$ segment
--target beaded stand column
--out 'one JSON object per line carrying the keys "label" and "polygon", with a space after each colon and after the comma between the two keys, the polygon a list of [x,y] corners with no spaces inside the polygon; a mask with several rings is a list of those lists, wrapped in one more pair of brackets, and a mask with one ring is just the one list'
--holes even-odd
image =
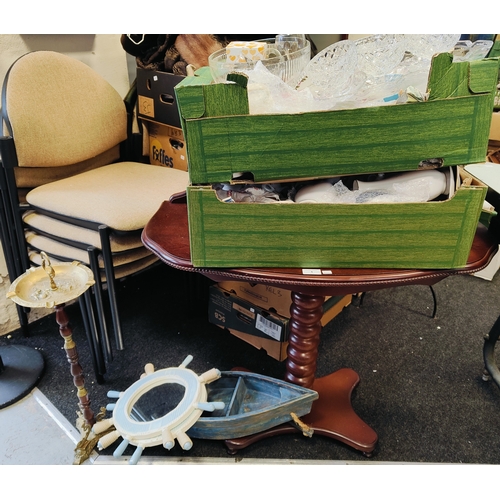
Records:
{"label": "beaded stand column", "polygon": [[93,412],[90,407],[90,400],[87,391],[84,386],[84,381],[83,370],[80,364],[75,342],[72,337],[72,330],[69,325],[68,317],[64,309],[64,304],[55,305],[56,321],[59,326],[59,330],[60,334],[64,340],[64,347],[70,367],[70,371],[73,378],[73,382],[77,390],[77,396],[79,400],[79,406],[84,418],[87,423],[91,426],[96,422]]}
{"label": "beaded stand column", "polygon": [[309,296],[292,292],[292,304],[290,310],[291,314],[288,353],[286,364],[288,370],[284,378],[288,381],[307,388],[312,388],[315,377],[316,367],[316,361],[318,354],[318,348],[322,326],[321,321],[323,310],[324,297],[320,296]]}

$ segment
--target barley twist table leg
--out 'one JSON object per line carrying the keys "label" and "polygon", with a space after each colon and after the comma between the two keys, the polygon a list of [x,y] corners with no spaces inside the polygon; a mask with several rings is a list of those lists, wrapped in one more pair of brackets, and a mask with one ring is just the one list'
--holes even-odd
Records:
{"label": "barley twist table leg", "polygon": [[288,381],[307,388],[312,388],[315,376],[321,328],[321,320],[323,313],[322,307],[324,302],[324,297],[320,296],[310,296],[292,292],[292,304],[290,308],[291,315],[288,354],[286,365],[287,370],[285,378]]}

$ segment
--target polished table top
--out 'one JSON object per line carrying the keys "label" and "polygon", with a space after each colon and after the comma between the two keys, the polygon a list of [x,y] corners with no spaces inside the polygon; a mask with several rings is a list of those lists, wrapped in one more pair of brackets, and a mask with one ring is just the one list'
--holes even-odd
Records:
{"label": "polished table top", "polygon": [[194,268],[191,262],[190,253],[187,206],[182,198],[174,202],[165,201],[144,229],[142,237],[144,244],[170,266],[186,271],[192,271],[208,276],[214,281],[237,280],[271,284],[287,289],[311,295],[343,295],[396,286],[418,284],[431,285],[453,274],[471,274],[486,267],[498,249],[498,244],[493,236],[482,226],[478,227],[466,267],[458,269],[429,270],[409,269],[384,269],[340,268],[309,270],[298,268]]}

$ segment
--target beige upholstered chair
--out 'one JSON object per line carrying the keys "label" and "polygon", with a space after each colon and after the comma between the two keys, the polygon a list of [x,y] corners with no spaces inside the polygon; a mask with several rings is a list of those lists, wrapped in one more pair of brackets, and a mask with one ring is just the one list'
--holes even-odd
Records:
{"label": "beige upholstered chair", "polygon": [[[188,183],[188,172],[127,160],[131,126],[130,113],[124,101],[111,85],[84,63],[56,52],[40,51],[26,54],[13,64],[6,76],[2,91],[2,113],[4,137],[0,139],[0,150],[14,216],[15,234],[25,267],[41,264],[40,251],[47,252],[52,261],[77,260],[91,266],[97,279],[96,289],[103,283],[108,292],[117,348],[124,348],[116,296],[115,281],[149,267],[158,260],[141,244],[141,230],[163,202],[173,194],[184,191]],[[105,314],[98,306],[101,329],[106,329]],[[105,331],[104,335],[109,357],[109,340]]]}

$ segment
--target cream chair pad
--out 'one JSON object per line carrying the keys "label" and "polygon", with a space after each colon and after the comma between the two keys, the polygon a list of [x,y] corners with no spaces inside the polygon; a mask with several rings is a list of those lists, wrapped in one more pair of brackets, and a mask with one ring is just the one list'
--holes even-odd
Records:
{"label": "cream chair pad", "polygon": [[[88,252],[65,244],[44,236],[42,236],[30,231],[25,231],[26,240],[29,245],[39,251],[44,251],[48,254],[58,256],[62,259],[71,260],[76,260],[89,265],[89,261]],[[150,256],[151,252],[143,246],[142,247],[118,253],[112,255],[113,263],[113,267],[123,265]],[[104,267],[104,263],[102,258],[99,254],[98,262],[100,267]]]}
{"label": "cream chair pad", "polygon": [[27,194],[27,200],[32,206],[84,220],[105,224],[111,228],[120,231],[130,231],[142,229],[156,212],[163,201],[168,200],[171,195],[185,191],[190,179],[187,172],[170,168],[133,162],[122,162],[106,166],[65,179],[35,188]]}
{"label": "cream chair pad", "polygon": [[[46,233],[53,236],[67,239],[73,241],[83,243],[101,249],[101,242],[99,232],[60,221],[44,215],[39,214],[33,211],[28,211],[23,216],[23,221],[29,228]],[[124,235],[111,234],[109,239],[112,253],[125,251],[143,246],[140,232],[128,233]]]}
{"label": "cream chair pad", "polygon": [[[160,259],[155,255],[152,254],[147,257],[138,260],[133,262],[114,267],[115,278],[118,280],[136,273],[144,270],[156,263]],[[104,271],[101,271],[102,281],[105,281]]]}
{"label": "cream chair pad", "polygon": [[[126,277],[144,270],[148,268],[160,260],[159,258],[152,254],[142,259],[115,267],[114,270],[115,278],[119,280]],[[39,253],[35,251],[30,251],[29,256],[30,262],[37,266],[42,266],[42,259]],[[101,278],[101,283],[106,283],[106,278],[105,273],[103,269],[100,270]],[[51,262],[54,264],[64,262],[51,257]]]}

